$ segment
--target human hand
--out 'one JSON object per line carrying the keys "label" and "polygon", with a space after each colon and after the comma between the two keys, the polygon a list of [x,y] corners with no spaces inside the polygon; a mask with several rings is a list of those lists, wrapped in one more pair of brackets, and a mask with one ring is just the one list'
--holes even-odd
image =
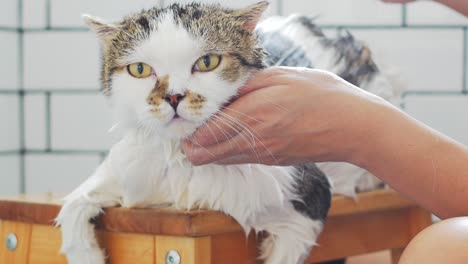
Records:
{"label": "human hand", "polygon": [[367,117],[373,110],[373,105],[380,104],[383,100],[356,87],[333,74],[324,71],[298,68],[275,67],[260,72],[241,89],[241,96],[195,133],[193,137],[183,142],[184,151],[193,164],[200,165],[215,162],[221,164],[257,163],[276,165],[290,165],[313,161],[348,161],[360,144],[366,141],[372,127]]}

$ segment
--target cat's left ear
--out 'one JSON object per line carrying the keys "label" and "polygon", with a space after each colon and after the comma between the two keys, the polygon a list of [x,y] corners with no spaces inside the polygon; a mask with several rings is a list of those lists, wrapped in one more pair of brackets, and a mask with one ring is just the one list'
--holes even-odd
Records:
{"label": "cat's left ear", "polygon": [[101,42],[104,43],[109,40],[118,33],[119,30],[118,25],[113,24],[104,22],[104,21],[98,18],[88,15],[84,14],[82,17],[84,21],[93,32],[95,32]]}
{"label": "cat's left ear", "polygon": [[233,13],[233,15],[237,17],[238,19],[242,24],[242,25],[247,31],[252,32],[254,31],[263,14],[267,9],[269,5],[269,1],[263,1],[256,4],[250,6],[246,8],[238,10]]}

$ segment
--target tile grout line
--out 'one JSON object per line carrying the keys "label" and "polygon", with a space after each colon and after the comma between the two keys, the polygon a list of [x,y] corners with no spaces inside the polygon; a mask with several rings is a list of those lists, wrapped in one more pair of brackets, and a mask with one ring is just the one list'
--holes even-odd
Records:
{"label": "tile grout line", "polygon": [[23,0],[18,0],[17,10],[18,28],[18,85],[19,91],[18,98],[19,102],[18,106],[19,124],[19,134],[20,132],[19,143],[20,148],[19,155],[19,193],[25,193],[26,189],[25,154],[25,113],[25,109],[24,78],[24,42],[23,19]]}
{"label": "tile grout line", "polygon": [[45,94],[46,118],[46,151],[48,151],[52,150],[52,149],[51,140],[52,142],[51,133],[51,94],[50,92],[46,92]]}
{"label": "tile grout line", "polygon": [[[377,29],[384,30],[396,30],[404,28],[414,29],[429,30],[461,29],[463,29],[467,26],[462,24],[447,25],[439,24],[411,25],[391,24],[374,25],[368,24],[317,24],[321,27],[325,29],[333,29],[346,27],[347,28],[358,30],[373,30]],[[0,25],[0,32],[23,32],[27,33],[32,32],[65,32],[80,33],[90,31],[86,28],[77,26],[63,27],[35,28],[21,28],[1,27]],[[283,10],[279,4],[277,12],[282,14]]]}
{"label": "tile grout line", "polygon": [[51,0],[46,0],[46,29],[50,29],[51,27]]}
{"label": "tile grout line", "polygon": [[468,93],[468,26],[463,28],[463,41],[462,39],[463,44],[463,68],[462,66],[463,72],[463,83],[462,92],[464,93]]}
{"label": "tile grout line", "polygon": [[405,27],[404,28],[408,26],[407,21],[407,4],[402,4],[401,9],[401,27]]}
{"label": "tile grout line", "polygon": [[[99,156],[103,159],[105,158],[108,152],[108,150],[88,149],[78,150],[80,149],[57,149],[53,150],[53,149],[49,150],[41,149],[28,149],[23,151],[25,154],[32,155],[41,155],[45,154],[62,155],[85,155],[94,156],[98,155]],[[21,151],[17,150],[4,150],[0,151],[0,156],[20,155]]]}

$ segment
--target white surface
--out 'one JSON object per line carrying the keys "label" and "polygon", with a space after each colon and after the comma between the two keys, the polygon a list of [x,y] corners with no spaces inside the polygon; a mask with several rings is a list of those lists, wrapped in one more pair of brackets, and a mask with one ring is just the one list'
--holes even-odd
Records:
{"label": "white surface", "polygon": [[47,11],[46,10],[46,0],[23,0],[23,28],[46,28],[46,19],[47,21],[46,15]]}
{"label": "white surface", "polygon": [[432,1],[420,1],[409,4],[407,7],[407,22],[409,25],[432,24],[455,25],[468,25],[468,19],[462,15],[447,7],[436,3]]}
{"label": "white surface", "polygon": [[55,32],[37,33],[35,32],[26,34],[24,40],[24,50],[25,62],[24,81],[26,89],[36,89],[40,88],[55,89],[65,89],[69,88],[84,89],[97,89],[99,86],[99,74],[100,70],[99,61],[100,59],[98,42],[93,34],[89,32]]}
{"label": "white surface", "polygon": [[27,95],[25,98],[25,129],[26,133],[25,142],[27,149],[46,149],[46,112],[45,95]]}
{"label": "white surface", "polygon": [[401,9],[400,5],[389,5],[377,0],[310,0],[306,1],[302,0],[283,0],[283,6],[284,14],[300,13],[312,16],[318,16],[317,22],[321,24],[350,24],[354,25],[371,24],[378,24],[376,25],[386,24],[397,25],[401,23]]}
{"label": "white surface", "polygon": [[4,156],[0,158],[0,195],[15,195],[19,193],[19,157],[13,156]]}
{"label": "white surface", "polygon": [[18,6],[17,0],[2,0],[0,6],[0,26],[15,27],[17,27],[17,19],[18,21],[17,14],[17,4]]}
{"label": "white surface", "polygon": [[28,155],[26,158],[26,192],[31,193],[41,193],[48,192],[67,193],[75,188],[87,178],[88,178],[98,165],[100,161],[99,156],[61,155]]}
{"label": "white surface", "polygon": [[13,32],[0,32],[0,81],[0,89],[13,89],[17,88],[18,78],[18,34]]}
{"label": "white surface", "polygon": [[107,150],[113,141],[113,137],[108,132],[112,125],[110,109],[103,95],[57,95],[52,98],[52,120],[55,120],[52,124],[52,145],[54,149],[80,149]]}
{"label": "white surface", "polygon": [[441,96],[427,95],[413,95],[405,97],[405,110],[414,117],[428,125],[465,144],[468,145],[468,96],[450,95]]}
{"label": "white surface", "polygon": [[159,1],[155,0],[101,0],[97,1],[91,0],[51,0],[51,22],[52,26],[63,27],[84,27],[81,17],[82,14],[89,14],[100,17],[109,21],[117,20],[131,12],[139,11],[143,8],[158,4]]}
{"label": "white surface", "polygon": [[18,100],[16,96],[12,95],[0,95],[0,151],[4,151],[17,150],[19,147],[19,128],[18,105]]}
{"label": "white surface", "polygon": [[402,29],[400,30],[352,30],[356,37],[365,41],[379,56],[388,65],[399,73],[399,78],[405,82],[408,90],[443,91],[460,91],[462,88],[463,68],[462,70],[463,60],[463,32],[457,29],[452,30]]}

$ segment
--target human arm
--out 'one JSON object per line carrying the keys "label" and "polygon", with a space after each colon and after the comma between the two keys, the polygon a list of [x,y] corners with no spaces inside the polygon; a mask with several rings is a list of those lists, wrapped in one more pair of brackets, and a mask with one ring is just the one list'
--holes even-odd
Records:
{"label": "human arm", "polygon": [[[453,216],[468,214],[468,152],[467,148],[412,118],[383,100],[360,89],[332,74],[315,70],[287,68],[272,68],[260,73],[245,86],[242,96],[223,111],[223,115],[229,115],[231,121],[226,123],[210,123],[198,131],[192,140],[184,142],[184,148],[188,157],[194,164],[199,165],[214,162],[227,164],[244,163],[258,163],[282,165],[290,165],[310,161],[344,161],[363,167],[421,205],[443,218]],[[242,125],[234,126],[234,122]],[[245,130],[246,125],[250,131]]]}
{"label": "human arm", "polygon": [[[458,12],[466,16],[468,16],[468,3],[464,0],[436,0],[434,1],[444,5],[445,5]],[[391,3],[406,3],[413,2],[416,0],[383,0],[384,2]]]}

